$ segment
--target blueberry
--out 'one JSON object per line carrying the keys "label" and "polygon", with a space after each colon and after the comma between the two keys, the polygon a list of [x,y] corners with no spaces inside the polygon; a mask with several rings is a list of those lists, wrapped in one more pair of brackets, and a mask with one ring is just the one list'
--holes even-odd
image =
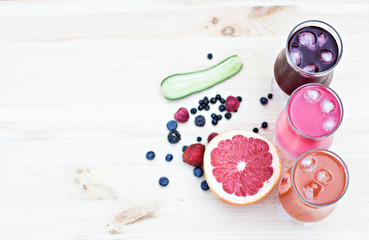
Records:
{"label": "blueberry", "polygon": [[195,108],[193,108],[189,111],[193,114],[196,114],[197,113],[197,109]]}
{"label": "blueberry", "polygon": [[205,117],[201,115],[198,115],[195,119],[195,124],[196,126],[200,126],[201,127],[205,125],[206,121],[205,122]]}
{"label": "blueberry", "polygon": [[207,105],[209,104],[209,100],[206,96],[203,100],[203,103]]}
{"label": "blueberry", "polygon": [[212,123],[213,125],[217,125],[218,124],[218,120],[216,119],[212,119]]}
{"label": "blueberry", "polygon": [[178,125],[177,126],[177,122],[173,120],[169,121],[168,120],[167,127],[170,131],[172,130],[176,130]]}
{"label": "blueberry", "polygon": [[237,100],[240,102],[242,102],[242,97],[238,96],[237,95]]}
{"label": "blueberry", "polygon": [[199,105],[202,105],[203,104],[203,100],[199,100]]}
{"label": "blueberry", "polygon": [[225,116],[226,119],[230,119],[232,117],[231,113],[226,113]]}
{"label": "blueberry", "polygon": [[198,167],[195,167],[193,171],[193,174],[197,177],[199,178],[203,176],[203,172],[202,168]]}
{"label": "blueberry", "polygon": [[202,190],[206,191],[209,190],[209,187],[206,181],[207,180],[205,180],[201,182],[201,186]]}
{"label": "blueberry", "polygon": [[169,161],[167,162],[172,161],[173,157],[173,155],[171,154],[167,154],[165,159],[167,160],[165,161]]}
{"label": "blueberry", "polygon": [[223,112],[224,110],[225,112],[225,106],[224,105],[220,105],[219,107],[219,111]]}
{"label": "blueberry", "polygon": [[254,129],[253,127],[253,132],[256,133],[260,132],[259,131],[259,129],[255,127]]}
{"label": "blueberry", "polygon": [[181,140],[181,136],[179,132],[175,130],[171,130],[173,131],[170,131],[167,138],[169,142],[175,144],[173,143],[177,143]]}
{"label": "blueberry", "polygon": [[211,106],[207,105],[203,108],[207,111],[211,108],[209,107]]}
{"label": "blueberry", "polygon": [[238,109],[237,109],[233,112],[238,112]]}
{"label": "blueberry", "polygon": [[185,145],[182,147],[182,151],[184,152],[187,148],[189,146]]}
{"label": "blueberry", "polygon": [[218,116],[214,113],[212,113],[211,115],[211,119],[212,117],[213,119],[217,117]]}
{"label": "blueberry", "polygon": [[225,102],[226,102],[224,98],[221,98],[220,101],[223,105]]}
{"label": "blueberry", "polygon": [[273,97],[273,94],[271,93],[270,93],[266,96],[270,99],[274,98]]}
{"label": "blueberry", "polygon": [[169,179],[166,177],[161,177],[159,180],[159,185],[165,187],[169,184]]}
{"label": "blueberry", "polygon": [[218,121],[222,119],[222,115],[217,115],[217,119]]}
{"label": "blueberry", "polygon": [[199,137],[197,137],[197,141],[200,142],[202,141],[202,139],[199,135]]}
{"label": "blueberry", "polygon": [[260,98],[260,102],[262,105],[266,105],[268,103],[268,99],[264,97],[262,97]]}
{"label": "blueberry", "polygon": [[218,94],[214,97],[218,100],[222,99],[221,98],[221,95],[219,94]]}
{"label": "blueberry", "polygon": [[263,128],[267,128],[268,127],[268,123],[264,121],[264,123],[263,121],[261,127]]}
{"label": "blueberry", "polygon": [[208,53],[207,57],[210,61],[213,57],[212,53]]}
{"label": "blueberry", "polygon": [[213,97],[213,98],[210,99],[210,102],[213,104],[215,104],[217,100],[217,99]]}
{"label": "blueberry", "polygon": [[201,105],[200,106],[199,104],[198,109],[200,112],[203,108],[203,106]]}
{"label": "blueberry", "polygon": [[148,151],[146,154],[146,158],[149,160],[153,160],[155,157],[155,153],[152,151]]}

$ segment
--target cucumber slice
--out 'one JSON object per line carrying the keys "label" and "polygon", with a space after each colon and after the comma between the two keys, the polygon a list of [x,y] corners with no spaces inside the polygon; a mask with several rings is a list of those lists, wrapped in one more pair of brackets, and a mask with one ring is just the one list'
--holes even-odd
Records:
{"label": "cucumber slice", "polygon": [[161,82],[161,86],[164,97],[170,100],[174,100],[183,98],[192,94],[202,91],[222,82],[238,73],[242,68],[243,64],[237,55],[233,55],[219,63],[218,64],[206,69],[194,72],[184,73],[171,75],[166,78]]}

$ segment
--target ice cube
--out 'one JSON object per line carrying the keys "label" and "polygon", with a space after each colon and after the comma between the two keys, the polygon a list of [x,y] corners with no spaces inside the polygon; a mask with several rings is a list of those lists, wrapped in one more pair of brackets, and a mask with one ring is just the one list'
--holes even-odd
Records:
{"label": "ice cube", "polygon": [[313,45],[316,43],[316,36],[311,32],[303,32],[299,34],[298,35],[298,39],[300,44],[304,46]]}
{"label": "ice cube", "polygon": [[317,90],[313,89],[307,89],[304,94],[304,97],[308,102],[313,103],[318,102],[320,100],[321,96],[321,92]]}
{"label": "ice cube", "polygon": [[299,163],[299,165],[300,169],[304,172],[308,173],[314,171],[315,167],[316,169],[317,162],[314,157],[309,157],[309,156],[305,158]]}
{"label": "ice cube", "polygon": [[322,126],[323,130],[326,130],[324,131],[329,132],[333,130],[336,125],[337,122],[335,118],[333,117],[332,117],[327,120],[323,122]]}
{"label": "ice cube", "polygon": [[319,72],[319,68],[316,64],[312,63],[310,64],[305,65],[302,69],[307,72]]}
{"label": "ice cube", "polygon": [[316,40],[316,36],[311,32],[303,32],[299,34],[298,35],[298,39],[300,44],[307,47],[311,50],[313,51],[316,50],[315,46]]}
{"label": "ice cube", "polygon": [[321,34],[320,34],[317,40],[318,43],[320,48],[322,48],[326,41],[326,37],[323,33]]}
{"label": "ice cube", "polygon": [[313,199],[317,198],[322,188],[322,186],[318,183],[313,180],[312,180],[305,184],[305,185],[302,189],[303,194],[306,199],[309,200],[313,200]]}
{"label": "ice cube", "polygon": [[321,109],[324,114],[328,114],[334,110],[335,108],[335,103],[332,101],[328,99],[324,99],[321,104]]}
{"label": "ice cube", "polygon": [[334,55],[331,51],[327,50],[323,50],[319,52],[319,59],[323,64],[327,64],[331,63],[334,59]]}
{"label": "ice cube", "polygon": [[301,63],[302,56],[301,52],[296,49],[292,49],[289,54],[292,61],[296,66],[299,66]]}
{"label": "ice cube", "polygon": [[324,169],[319,170],[316,174],[316,178],[321,184],[326,185],[332,180],[332,176],[330,172]]}

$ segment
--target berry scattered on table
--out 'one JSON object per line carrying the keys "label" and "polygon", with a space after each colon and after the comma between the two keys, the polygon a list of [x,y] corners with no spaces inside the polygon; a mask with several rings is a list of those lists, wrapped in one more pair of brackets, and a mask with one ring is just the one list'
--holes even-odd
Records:
{"label": "berry scattered on table", "polygon": [[148,151],[146,154],[146,158],[149,160],[153,160],[155,157],[155,153],[152,151]]}
{"label": "berry scattered on table", "polygon": [[220,113],[221,112],[225,111],[225,106],[224,105],[220,105],[219,108]]}
{"label": "berry scattered on table", "polygon": [[202,139],[199,135],[199,137],[197,137],[197,141],[200,142],[202,141]]}
{"label": "berry scattered on table", "polygon": [[207,57],[210,61],[213,57],[212,53],[208,53]]}
{"label": "berry scattered on table", "polygon": [[213,97],[213,98],[210,99],[210,102],[213,104],[215,104],[217,100],[217,99]]}
{"label": "berry scattered on table", "polygon": [[218,133],[214,133],[216,132],[212,133],[209,135],[207,141],[208,139],[208,144],[216,135],[217,137]]}
{"label": "berry scattered on table", "polygon": [[221,95],[219,94],[217,94],[215,98],[218,100],[221,100]]}
{"label": "berry scattered on table", "polygon": [[231,113],[227,112],[225,115],[226,120],[227,119],[230,119],[232,117]]}
{"label": "berry scattered on table", "polygon": [[207,180],[205,180],[201,182],[201,189],[205,191],[209,190],[209,187],[206,181]]}
{"label": "berry scattered on table", "polygon": [[173,160],[173,155],[171,154],[167,154],[165,159],[167,160],[165,161],[169,161],[168,162]]}
{"label": "berry scattered on table", "polygon": [[237,110],[239,108],[240,104],[240,103],[236,97],[232,96],[228,96],[225,102],[225,107],[228,112],[233,112]]}
{"label": "berry scattered on table", "polygon": [[198,115],[195,119],[195,125],[201,127],[205,125],[206,121],[204,116],[200,115]]}
{"label": "berry scattered on table", "polygon": [[182,156],[183,160],[188,164],[196,167],[201,166],[203,163],[203,159],[205,148],[206,147],[202,144],[198,143],[194,144],[193,144],[187,147]]}
{"label": "berry scattered on table", "polygon": [[223,105],[226,101],[224,98],[221,98],[220,101]]}
{"label": "berry scattered on table", "polygon": [[169,120],[171,121],[168,121],[167,126],[168,130],[172,131],[170,130],[176,130],[178,125],[177,126],[177,122],[173,120]]}
{"label": "berry scattered on table", "polygon": [[191,111],[190,109],[191,114],[196,114],[197,113],[197,109],[195,108],[191,108]]}
{"label": "berry scattered on table", "polygon": [[167,138],[169,142],[174,144],[177,143],[181,140],[181,136],[179,132],[177,130],[174,130],[170,131]]}
{"label": "berry scattered on table", "polygon": [[237,100],[240,102],[242,102],[242,97],[241,96],[237,96]]}
{"label": "berry scattered on table", "polygon": [[181,108],[175,113],[174,117],[176,121],[183,123],[187,122],[189,118],[189,114],[187,109],[185,108]]}
{"label": "berry scattered on table", "polygon": [[270,93],[266,96],[270,99],[274,98],[273,97],[273,94],[271,93]]}
{"label": "berry scattered on table", "polygon": [[267,128],[268,127],[268,123],[264,121],[264,123],[263,121],[261,127],[263,128]]}
{"label": "berry scattered on table", "polygon": [[268,99],[266,97],[262,97],[260,98],[260,102],[262,105],[266,105],[268,103]]}
{"label": "berry scattered on table", "polygon": [[193,171],[194,176],[198,177],[199,178],[203,176],[203,172],[204,173],[202,168],[200,167],[195,167]]}
{"label": "berry scattered on table", "polygon": [[218,120],[216,119],[212,119],[212,123],[214,126],[218,124]]}
{"label": "berry scattered on table", "polygon": [[182,148],[183,153],[184,152],[188,146],[186,145],[185,144]]}
{"label": "berry scattered on table", "polygon": [[169,179],[166,177],[161,177],[159,180],[159,185],[165,187],[169,184]]}
{"label": "berry scattered on table", "polygon": [[218,121],[222,119],[222,115],[217,115],[216,118]]}
{"label": "berry scattered on table", "polygon": [[217,118],[217,116],[214,112],[213,114],[212,112],[211,117],[213,119]]}
{"label": "berry scattered on table", "polygon": [[201,105],[199,105],[198,108],[199,111],[203,110],[203,106]]}
{"label": "berry scattered on table", "polygon": [[260,132],[259,131],[259,129],[255,127],[254,129],[253,127],[253,132],[256,133]]}
{"label": "berry scattered on table", "polygon": [[211,108],[209,107],[211,106],[207,105],[203,108],[207,111]]}

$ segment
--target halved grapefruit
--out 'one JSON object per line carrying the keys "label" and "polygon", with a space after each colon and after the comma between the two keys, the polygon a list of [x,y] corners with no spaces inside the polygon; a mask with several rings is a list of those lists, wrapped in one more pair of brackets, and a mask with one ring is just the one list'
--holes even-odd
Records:
{"label": "halved grapefruit", "polygon": [[223,201],[235,205],[247,205],[258,201],[265,197],[273,188],[278,182],[281,172],[281,163],[276,149],[272,143],[258,134],[249,131],[236,129],[228,131],[218,135],[210,142],[206,148],[204,156],[204,169],[207,182],[211,190]]}

